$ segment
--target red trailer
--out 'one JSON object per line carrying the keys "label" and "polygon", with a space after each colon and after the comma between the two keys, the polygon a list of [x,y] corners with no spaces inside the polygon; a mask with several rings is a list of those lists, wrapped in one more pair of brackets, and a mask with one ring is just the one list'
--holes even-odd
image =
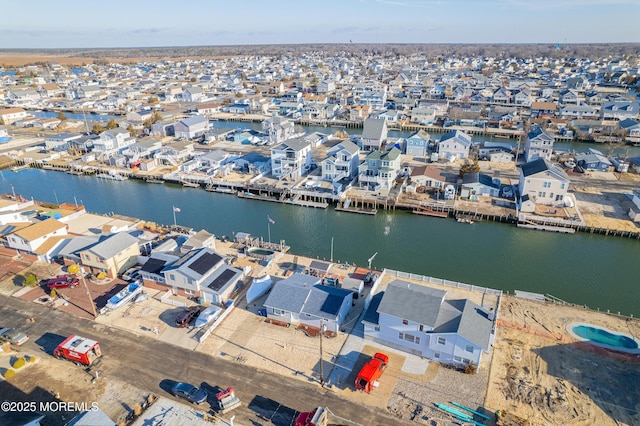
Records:
{"label": "red trailer", "polygon": [[356,390],[362,390],[369,394],[373,388],[378,386],[378,381],[388,364],[388,356],[381,353],[376,353],[362,368],[358,374],[355,381],[355,386]]}
{"label": "red trailer", "polygon": [[295,426],[327,426],[327,416],[328,410],[322,407],[318,407],[312,411],[308,412],[301,412],[296,419]]}
{"label": "red trailer", "polygon": [[55,348],[53,352],[53,355],[58,358],[63,358],[71,361],[75,363],[89,366],[97,359],[101,356],[101,352],[99,344],[97,341],[75,335],[71,335]]}

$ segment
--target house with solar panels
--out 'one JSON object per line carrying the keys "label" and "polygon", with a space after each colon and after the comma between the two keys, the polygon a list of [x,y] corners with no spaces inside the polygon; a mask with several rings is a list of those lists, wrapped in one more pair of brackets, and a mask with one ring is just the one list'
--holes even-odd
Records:
{"label": "house with solar panels", "polygon": [[352,291],[334,287],[325,286],[321,284],[321,278],[304,274],[296,273],[291,276],[276,283],[264,303],[268,318],[293,325],[305,325],[319,329],[323,327],[326,331],[337,333],[349,313],[352,306]]}
{"label": "house with solar panels", "polygon": [[[222,305],[228,301],[239,280],[244,276],[243,271],[227,264],[226,258],[207,247],[203,247],[186,253],[174,261],[166,262],[159,271],[155,271],[151,268],[146,274],[142,272],[143,277],[152,277],[153,274],[162,276],[165,282],[155,282],[159,287],[145,280],[145,286],[150,283],[151,287],[171,290],[173,294],[188,297],[199,297],[203,303],[213,303]],[[154,261],[156,270],[158,261]]]}

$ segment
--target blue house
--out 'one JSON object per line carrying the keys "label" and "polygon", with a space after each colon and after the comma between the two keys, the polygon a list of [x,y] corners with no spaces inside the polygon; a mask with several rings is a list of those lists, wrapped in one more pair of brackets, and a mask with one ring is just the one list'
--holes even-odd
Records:
{"label": "blue house", "polygon": [[601,152],[595,149],[590,148],[588,152],[582,153],[576,155],[576,164],[585,170],[596,171],[602,171],[604,172],[609,171],[613,164]]}
{"label": "blue house", "polygon": [[430,140],[430,135],[423,130],[418,131],[418,132],[406,139],[406,155],[410,155],[422,157],[426,157],[427,153],[428,144]]}

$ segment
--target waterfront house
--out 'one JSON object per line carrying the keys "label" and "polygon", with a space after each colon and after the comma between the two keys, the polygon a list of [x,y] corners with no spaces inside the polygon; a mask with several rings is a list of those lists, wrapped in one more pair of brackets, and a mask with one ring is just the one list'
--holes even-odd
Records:
{"label": "waterfront house", "polygon": [[281,117],[274,116],[266,119],[262,122],[262,132],[268,136],[271,143],[276,144],[280,143],[295,136],[295,124],[293,120]]}
{"label": "waterfront house", "polygon": [[[449,181],[448,176],[438,168],[431,165],[414,167],[411,171],[409,182],[407,184],[407,192],[425,192],[429,190],[442,189]],[[453,182],[455,184],[455,178]]]}
{"label": "waterfront house", "polygon": [[619,122],[618,126],[625,134],[630,140],[636,142],[640,141],[640,124],[635,120],[630,119],[626,119]]}
{"label": "waterfront house", "polygon": [[200,115],[196,115],[191,117],[186,118],[179,121],[174,125],[174,133],[176,138],[192,139],[200,136],[204,134],[209,128],[209,121],[204,117]]}
{"label": "waterfront house", "polygon": [[526,197],[529,202],[534,204],[549,205],[560,207],[564,206],[565,199],[568,189],[570,180],[567,175],[561,167],[543,158],[539,158],[521,166],[518,188],[522,201]]}
{"label": "waterfront house", "polygon": [[77,94],[79,99],[88,98],[95,98],[99,97],[99,95],[102,89],[99,85],[82,85],[84,86],[79,86],[77,89]]}
{"label": "waterfront house", "polygon": [[176,122],[173,120],[163,120],[155,122],[151,126],[150,136],[159,136],[161,137],[172,136],[176,135],[175,134],[174,127]]}
{"label": "waterfront house", "polygon": [[461,191],[460,197],[467,198],[474,201],[478,200],[477,196],[491,196],[495,197],[499,196],[500,188],[501,187],[499,179],[492,179],[491,176],[485,174],[474,172],[476,173],[467,173],[462,176]]}
{"label": "waterfront house", "polygon": [[561,105],[578,105],[580,102],[579,97],[576,91],[572,89],[565,89],[559,91],[558,96],[558,100]]}
{"label": "waterfront house", "polygon": [[127,232],[120,232],[112,234],[94,237],[94,242],[75,252],[80,259],[80,264],[89,269],[92,273],[97,274],[103,272],[109,277],[114,278],[136,264],[137,262],[137,257],[140,253],[138,240]]}
{"label": "waterfront house", "polygon": [[61,134],[47,135],[44,140],[45,144],[45,148],[48,150],[61,151],[69,149],[69,142],[75,140],[80,139],[83,135],[80,133],[76,133],[68,134],[65,133]]}
{"label": "waterfront house", "polygon": [[613,166],[611,162],[603,153],[593,148],[589,148],[588,152],[581,153],[577,153],[575,156],[576,164],[581,167],[585,170],[594,171],[600,171],[605,172],[610,171]]}
{"label": "waterfront house", "polygon": [[459,130],[453,130],[442,136],[437,146],[439,157],[447,159],[451,161],[458,159],[464,159],[468,157],[472,143],[472,138],[467,134]]}
{"label": "waterfront house", "polygon": [[276,283],[264,303],[268,318],[290,324],[308,326],[317,329],[323,328],[329,332],[337,333],[350,311],[353,297],[351,291],[339,288],[321,285],[320,278],[309,275],[295,273],[289,277]]}
{"label": "waterfront house", "polygon": [[356,121],[354,122],[362,121],[369,117],[372,108],[368,105],[359,105],[357,106],[353,106],[348,108],[349,115],[348,118],[351,121]]}
{"label": "waterfront house", "polygon": [[93,144],[93,151],[99,159],[107,159],[111,156],[116,154],[135,142],[135,138],[132,138],[127,130],[119,127],[114,129],[107,130],[101,133],[99,139],[95,140]]}
{"label": "waterfront house", "polygon": [[591,106],[587,105],[566,105],[561,108],[559,114],[562,118],[567,120],[574,119],[595,119],[598,117],[598,113],[597,109]]}
{"label": "waterfront house", "polygon": [[162,146],[159,151],[154,154],[154,158],[158,163],[176,166],[184,162],[188,158],[193,155],[194,149],[194,143],[190,141],[175,141]]}
{"label": "waterfront house", "polygon": [[416,107],[411,110],[411,116],[410,121],[422,125],[432,125],[436,118],[436,114],[438,113],[438,109],[434,107]]}
{"label": "waterfront house", "polygon": [[359,186],[369,190],[376,191],[383,189],[389,190],[393,186],[393,182],[400,173],[401,165],[401,154],[400,150],[394,147],[389,151],[371,151],[359,166],[358,171]]}
{"label": "waterfront house", "polygon": [[164,284],[145,281],[145,286],[150,286],[161,289],[170,289],[174,294],[190,297],[203,297],[203,303],[214,303],[222,305],[227,301],[243,275],[243,271],[226,264],[226,258],[206,246],[186,253],[176,260],[165,265],[160,272],[164,277]]}
{"label": "waterfront house", "polygon": [[425,130],[420,130],[416,133],[415,133],[406,139],[406,155],[420,157],[426,157],[428,149],[428,145],[430,141],[431,137]]}
{"label": "waterfront house", "polygon": [[371,340],[376,343],[446,364],[451,364],[462,367],[474,364],[476,368],[480,365],[482,355],[489,352],[495,338],[494,313],[490,308],[484,308],[466,299],[446,299],[447,292],[423,285],[400,280],[390,282],[384,291],[374,296],[363,318],[365,340]]}
{"label": "waterfront house", "polygon": [[553,150],[554,138],[546,133],[539,127],[535,125],[527,135],[527,140],[525,146],[525,158],[526,162],[530,162],[539,158],[542,158],[550,161]]}
{"label": "waterfront house", "polygon": [[359,147],[349,140],[345,140],[328,149],[327,156],[321,163],[322,179],[327,181],[336,182],[342,179],[351,180],[358,174],[359,158]]}
{"label": "waterfront house", "polygon": [[23,108],[15,107],[11,107],[13,108],[0,109],[0,124],[8,125],[12,124],[17,121],[24,119],[28,116],[27,112]]}
{"label": "waterfront house", "polygon": [[180,246],[180,251],[183,255],[190,251],[202,248],[208,248],[215,251],[216,245],[215,240],[215,236],[203,229],[192,235]]}
{"label": "waterfront house", "polygon": [[312,155],[311,144],[303,138],[291,138],[271,148],[271,167],[273,176],[282,179],[287,179],[296,180],[307,174],[310,168],[312,160]]}
{"label": "waterfront house", "polygon": [[161,149],[162,145],[162,141],[152,138],[147,138],[136,141],[137,142],[128,146],[122,153],[128,159],[128,163],[133,167],[138,167],[143,159],[149,159],[153,157],[153,155]]}
{"label": "waterfront house", "polygon": [[46,243],[48,239],[67,235],[67,225],[54,218],[50,218],[39,222],[25,226],[14,227],[14,230],[6,235],[6,240],[9,247],[18,250],[34,253],[39,248]]}
{"label": "waterfront house", "polygon": [[363,127],[363,131],[361,139],[361,149],[364,151],[369,151],[380,150],[386,142],[388,131],[386,121],[383,119],[373,118],[371,117],[364,120]]}

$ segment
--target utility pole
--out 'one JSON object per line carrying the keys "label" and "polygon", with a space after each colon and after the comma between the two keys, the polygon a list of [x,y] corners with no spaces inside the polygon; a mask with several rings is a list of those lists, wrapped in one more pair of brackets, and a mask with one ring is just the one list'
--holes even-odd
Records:
{"label": "utility pole", "polygon": [[319,366],[320,382],[321,387],[325,386],[324,385],[323,363],[323,340],[324,324],[322,318],[320,321],[320,362]]}
{"label": "utility pole", "polygon": [[85,273],[84,268],[81,268],[81,275],[82,279],[87,295],[88,298],[91,304],[92,309],[94,317],[95,318],[97,318],[97,313],[96,309],[95,304],[92,298],[87,284],[85,278]]}

